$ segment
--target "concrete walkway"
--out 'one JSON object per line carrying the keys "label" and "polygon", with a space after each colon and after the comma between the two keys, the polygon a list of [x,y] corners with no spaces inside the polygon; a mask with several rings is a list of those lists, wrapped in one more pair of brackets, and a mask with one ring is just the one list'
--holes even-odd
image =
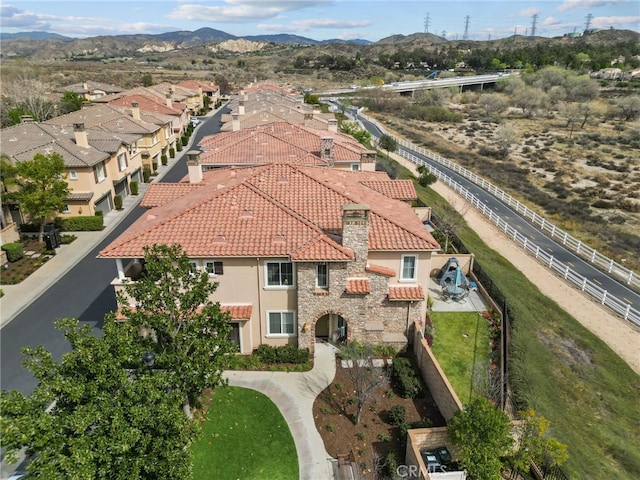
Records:
{"label": "concrete walkway", "polygon": [[334,459],[326,452],[322,438],[316,428],[313,416],[313,404],[317,395],[333,381],[336,372],[335,347],[325,343],[317,343],[315,349],[314,367],[311,371],[300,373],[249,371],[227,371],[224,376],[232,386],[238,386],[256,390],[268,396],[276,405],[285,419],[292,433],[298,457],[300,480],[330,480],[334,478],[333,469]]}

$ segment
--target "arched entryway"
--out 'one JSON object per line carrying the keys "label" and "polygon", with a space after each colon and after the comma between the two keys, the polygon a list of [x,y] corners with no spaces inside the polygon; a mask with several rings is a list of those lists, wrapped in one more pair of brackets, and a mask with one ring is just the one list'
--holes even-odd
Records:
{"label": "arched entryway", "polygon": [[335,344],[338,343],[342,343],[346,341],[348,333],[346,320],[340,315],[335,313],[328,313],[317,319],[315,327],[315,334],[316,340],[324,341],[328,341]]}

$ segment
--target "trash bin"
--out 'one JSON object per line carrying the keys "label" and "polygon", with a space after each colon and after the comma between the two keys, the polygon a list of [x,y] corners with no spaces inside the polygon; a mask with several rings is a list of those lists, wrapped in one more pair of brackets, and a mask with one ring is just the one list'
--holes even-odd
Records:
{"label": "trash bin", "polygon": [[53,235],[49,233],[44,233],[44,238],[47,250],[54,250],[56,247],[54,245],[55,240]]}

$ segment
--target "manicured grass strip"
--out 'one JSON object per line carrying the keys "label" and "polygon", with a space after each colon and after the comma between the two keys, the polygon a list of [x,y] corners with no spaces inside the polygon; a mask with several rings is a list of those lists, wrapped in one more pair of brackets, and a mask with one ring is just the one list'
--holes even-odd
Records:
{"label": "manicured grass strip", "polygon": [[468,404],[471,398],[472,391],[476,388],[474,370],[484,373],[488,371],[490,360],[489,356],[490,352],[489,344],[490,340],[488,321],[476,312],[430,312],[430,317],[434,326],[434,338],[432,350],[454,390],[463,404]]}
{"label": "manicured grass strip", "polygon": [[[593,479],[624,480],[640,478],[640,377],[614,352],[602,341],[545,295],[521,272],[497,252],[491,249],[467,226],[458,231],[459,236],[497,286],[506,295],[513,321],[510,357],[510,382],[518,397],[521,407],[531,407],[552,422],[552,435],[568,446],[569,460],[562,466],[572,479]],[[437,212],[446,201],[432,190],[415,185],[419,198]],[[410,172],[398,164],[398,178],[412,178]]]}
{"label": "manicured grass strip", "polygon": [[254,480],[272,479],[277,480],[298,479],[298,463],[295,445],[288,426],[274,403],[262,393],[249,389],[228,386],[216,388],[205,420],[203,424],[200,438],[192,447],[194,459],[193,480],[225,479]]}

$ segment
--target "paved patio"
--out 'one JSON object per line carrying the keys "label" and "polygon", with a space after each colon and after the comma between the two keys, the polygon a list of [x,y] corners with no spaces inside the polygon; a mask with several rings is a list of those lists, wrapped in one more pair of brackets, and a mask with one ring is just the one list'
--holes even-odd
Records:
{"label": "paved patio", "polygon": [[451,311],[455,312],[482,311],[488,310],[488,306],[480,294],[478,290],[471,290],[466,298],[456,301],[445,297],[442,293],[442,289],[436,279],[432,277],[430,279],[429,290],[428,294],[434,301],[432,311]]}

